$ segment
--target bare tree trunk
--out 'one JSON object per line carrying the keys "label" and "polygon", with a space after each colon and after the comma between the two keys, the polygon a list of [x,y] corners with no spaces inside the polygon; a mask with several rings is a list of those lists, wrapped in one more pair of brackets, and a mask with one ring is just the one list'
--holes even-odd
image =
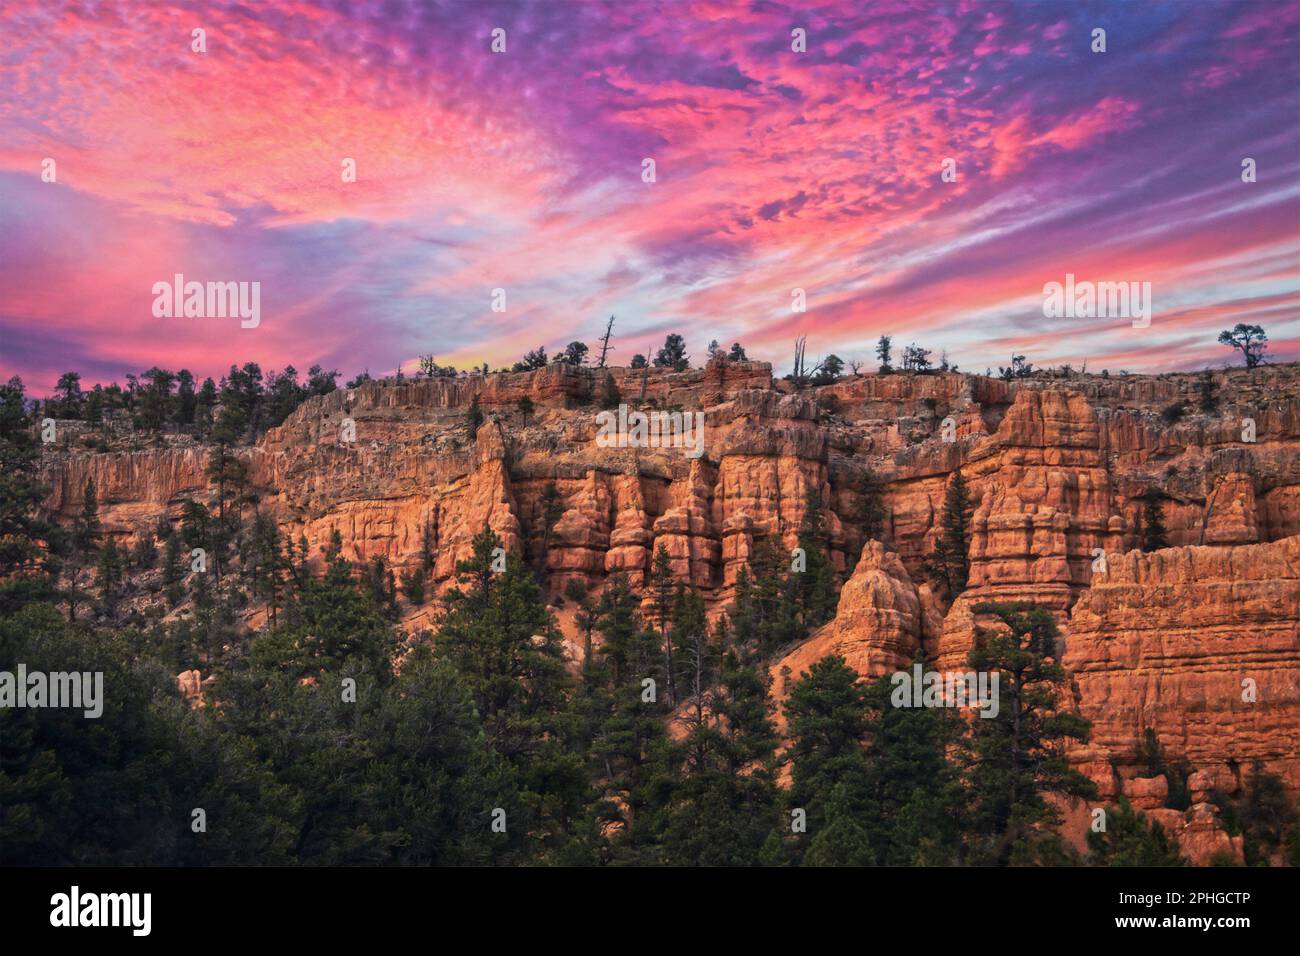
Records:
{"label": "bare tree trunk", "polygon": [[602,346],[597,368],[604,368],[606,364],[606,359],[607,355],[610,350],[609,341],[611,335],[615,317],[611,316],[609,320],[605,334],[602,340]]}

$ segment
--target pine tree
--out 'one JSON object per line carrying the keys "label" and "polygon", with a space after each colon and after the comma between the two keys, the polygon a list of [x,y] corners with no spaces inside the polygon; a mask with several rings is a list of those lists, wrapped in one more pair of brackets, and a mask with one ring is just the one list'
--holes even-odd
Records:
{"label": "pine tree", "polygon": [[809,494],[798,537],[798,546],[804,553],[804,570],[792,572],[800,626],[806,632],[828,621],[834,614],[837,600],[835,572],[830,557],[830,543],[823,516],[821,493],[815,490]]}
{"label": "pine tree", "polygon": [[1117,808],[1106,808],[1105,831],[1089,830],[1086,835],[1092,865],[1116,867],[1127,866],[1157,867],[1182,866],[1185,862],[1178,852],[1176,844],[1170,839],[1159,822],[1149,822],[1143,814],[1134,811],[1126,798],[1121,797]]}
{"label": "pine tree", "polygon": [[208,479],[217,483],[217,513],[209,526],[207,550],[217,585],[221,583],[223,571],[231,549],[239,547],[242,528],[242,510],[244,503],[244,491],[248,478],[248,466],[230,449],[235,429],[220,425],[214,432],[215,444],[210,455],[207,473]]}
{"label": "pine tree", "polygon": [[[951,709],[898,707],[893,702],[894,682],[887,676],[866,683],[840,656],[829,656],[816,663],[794,686],[785,706],[792,740],[787,755],[793,773],[789,807],[805,810],[808,835],[796,839],[806,865],[949,865],[960,859],[963,791],[957,769],[947,755],[960,736],[961,721]],[[872,821],[864,830],[861,821]]]}
{"label": "pine tree", "polygon": [[1197,383],[1198,401],[1198,408],[1202,414],[1211,414],[1217,411],[1219,403],[1216,393],[1217,384],[1214,378],[1214,373],[1207,369],[1201,373]]}
{"label": "pine tree", "polygon": [[243,563],[252,578],[254,593],[267,603],[270,625],[275,627],[284,592],[288,563],[283,551],[279,529],[274,520],[259,512],[255,518],[246,558]]}
{"label": "pine tree", "polygon": [[396,619],[398,612],[396,601],[396,590],[394,576],[381,555],[376,555],[365,565],[363,579],[374,607],[391,619]]}
{"label": "pine tree", "polygon": [[664,671],[667,683],[668,701],[675,706],[678,701],[675,679],[672,642],[669,627],[677,593],[669,556],[665,546],[661,543],[655,552],[651,574],[652,611],[664,657]]}
{"label": "pine tree", "polygon": [[485,420],[485,417],[480,405],[478,394],[475,394],[466,413],[466,425],[468,434],[471,441],[475,440],[477,435],[478,430]]}
{"label": "pine tree", "polygon": [[881,335],[878,341],[875,353],[879,361],[879,373],[884,374],[892,373],[891,358],[891,337],[886,335]]}
{"label": "pine tree", "polygon": [[402,571],[400,578],[402,594],[413,607],[424,605],[425,599],[425,574],[422,568],[409,568]]}
{"label": "pine tree", "polygon": [[459,583],[444,596],[445,613],[435,636],[436,652],[456,669],[473,699],[489,744],[518,772],[525,815],[519,823],[546,859],[574,850],[574,828],[591,798],[581,742],[575,734],[571,692],[561,634],[546,606],[538,583],[517,554],[507,555],[505,571],[493,572],[494,550],[501,547],[500,539],[489,530],[474,537],[472,556],[456,565]]}
{"label": "pine tree", "polygon": [[617,409],[623,400],[612,373],[606,371],[598,401],[601,408],[606,410]]}
{"label": "pine tree", "polygon": [[458,585],[444,596],[445,614],[434,640],[439,651],[463,677],[493,746],[509,759],[518,760],[536,752],[548,734],[555,731],[557,716],[563,704],[566,684],[563,649],[558,628],[547,611],[539,587],[515,554],[508,555],[505,572],[492,572],[493,552],[502,542],[492,531],[484,531],[474,537],[472,557],[457,563]]}
{"label": "pine tree", "polygon": [[1225,827],[1232,835],[1240,833],[1243,839],[1243,856],[1246,864],[1252,866],[1276,865],[1279,861],[1289,866],[1300,866],[1300,815],[1285,783],[1277,775],[1266,772],[1261,761],[1255,760],[1252,765],[1250,775],[1245,781],[1244,794],[1235,802],[1220,794],[1215,794],[1215,801],[1220,807]]}
{"label": "pine tree", "polygon": [[622,795],[618,800],[602,798],[594,811],[599,822],[619,829],[614,849],[619,857],[638,858],[644,853],[652,853],[657,827],[654,816],[667,782],[660,759],[666,748],[665,722],[666,698],[657,692],[648,700],[650,690],[664,684],[663,659],[656,632],[647,628],[639,615],[640,600],[623,575],[613,576],[596,606],[596,626],[603,639],[593,666],[586,674],[585,685],[590,691],[593,729],[590,751],[593,774],[608,794]]}
{"label": "pine tree", "polygon": [[[765,858],[770,839],[780,826],[778,791],[775,784],[776,732],[769,715],[767,670],[755,659],[746,659],[734,648],[725,653],[718,684],[687,721],[687,735],[674,749],[673,761],[677,778],[663,811],[664,862],[679,865],[755,865]],[[725,645],[725,629],[714,638]]]}
{"label": "pine tree", "polygon": [[765,660],[779,648],[806,635],[806,631],[801,620],[801,600],[797,590],[800,584],[797,576],[789,571],[790,560],[778,541],[771,536],[755,542],[748,569],[742,567],[737,579],[734,602],[730,614],[737,644],[753,647]]}
{"label": "pine tree", "polygon": [[689,368],[689,358],[686,353],[684,340],[681,335],[675,333],[667,335],[664,346],[659,349],[653,361],[654,366],[671,368],[675,371],[684,371]]}
{"label": "pine tree", "polygon": [[548,560],[552,534],[555,526],[563,515],[565,510],[563,499],[559,492],[555,481],[548,481],[540,498],[541,514],[541,549],[539,557],[539,573],[544,575],[547,571]]}
{"label": "pine tree", "polygon": [[129,564],[134,571],[145,571],[151,569],[156,563],[158,555],[155,537],[152,529],[145,527],[137,530],[136,539],[131,551]]}
{"label": "pine tree", "polygon": [[96,568],[95,585],[100,592],[101,602],[107,617],[113,622],[116,618],[123,584],[125,560],[123,554],[111,537],[101,550]]}
{"label": "pine tree", "polygon": [[185,569],[182,565],[181,548],[181,538],[173,531],[165,539],[163,558],[162,579],[166,600],[171,607],[177,606],[183,598],[182,582],[184,578]]}
{"label": "pine tree", "polygon": [[958,468],[948,482],[940,518],[940,526],[931,559],[922,567],[943,589],[951,600],[965,590],[969,576],[969,553],[971,538],[971,505],[967,483],[962,472]]}
{"label": "pine tree", "polygon": [[998,863],[1028,862],[1060,842],[1053,832],[1061,815],[1044,797],[1049,793],[1091,797],[1096,791],[1089,780],[1069,765],[1064,749],[1072,742],[1087,742],[1091,730],[1088,720],[1061,708],[1059,697],[1068,677],[1057,656],[1059,633],[1050,611],[1023,603],[981,604],[975,606],[974,613],[995,615],[1000,626],[992,630],[977,627],[975,645],[968,659],[972,669],[998,675],[998,714],[992,718],[981,716],[973,720],[968,779],[976,858]]}
{"label": "pine tree", "polygon": [[866,711],[867,691],[858,674],[842,657],[831,655],[816,662],[792,687],[785,703],[785,714],[788,722],[790,743],[785,755],[791,766],[791,786],[788,796],[790,809],[804,811],[807,833],[799,842],[809,841],[826,828],[828,821],[828,801],[837,787],[842,788],[838,798],[842,810],[848,814],[865,813],[868,771],[864,745],[868,724]]}
{"label": "pine tree", "polygon": [[1141,527],[1142,535],[1142,550],[1148,552],[1170,547],[1164,523],[1161,506],[1161,496],[1153,486],[1143,496]]}
{"label": "pine tree", "polygon": [[82,511],[74,520],[71,535],[71,555],[68,564],[69,584],[65,594],[69,611],[69,619],[75,621],[77,604],[84,594],[81,589],[81,571],[93,565],[99,552],[102,529],[99,517],[96,489],[89,480],[84,488]]}
{"label": "pine tree", "polygon": [[881,535],[886,515],[884,504],[884,486],[879,476],[871,468],[865,468],[857,482],[857,503],[855,516],[864,539],[876,539]]}
{"label": "pine tree", "polygon": [[675,588],[669,623],[668,642],[672,647],[677,669],[673,683],[674,687],[682,689],[683,695],[693,700],[692,707],[697,721],[702,720],[702,713],[706,703],[705,699],[716,675],[718,660],[718,649],[711,644],[705,606],[698,592],[692,588],[679,586]]}
{"label": "pine tree", "polygon": [[803,865],[816,867],[847,866],[859,867],[876,865],[878,859],[865,823],[866,819],[855,807],[855,800],[850,787],[845,784],[834,784],[826,798],[825,824],[818,829],[809,842],[802,859]]}
{"label": "pine tree", "polygon": [[[189,559],[196,549],[203,551],[205,556],[204,568],[207,569],[207,561],[213,553],[214,546],[213,522],[211,513],[204,505],[191,499],[184,502],[182,506],[181,526],[179,537],[188,554],[183,556],[183,560]],[[191,583],[198,594],[206,593],[208,578],[207,570],[194,576]]]}
{"label": "pine tree", "polygon": [[882,821],[868,832],[876,860],[883,865],[953,865],[961,860],[966,795],[958,769],[949,755],[960,753],[964,722],[958,709],[942,707],[896,707],[896,683],[888,674],[866,684],[867,722],[866,771],[867,819]]}
{"label": "pine tree", "polygon": [[352,563],[342,556],[337,528],[325,552],[326,570],[323,577],[308,581],[298,600],[287,611],[277,628],[253,644],[251,658],[256,664],[294,676],[318,679],[325,673],[336,674],[348,668],[384,684],[391,679],[391,658],[395,648],[395,637],[387,620],[369,592],[359,588]]}

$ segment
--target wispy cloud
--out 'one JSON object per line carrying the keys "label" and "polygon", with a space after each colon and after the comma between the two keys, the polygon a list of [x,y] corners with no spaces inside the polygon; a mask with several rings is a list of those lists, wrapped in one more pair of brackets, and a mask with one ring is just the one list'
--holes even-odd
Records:
{"label": "wispy cloud", "polygon": [[[1159,369],[1223,360],[1213,333],[1237,321],[1265,321],[1280,357],[1300,358],[1300,32],[1295,5],[1242,2],[1094,6],[1076,3],[730,3],[315,3],[277,4],[16,3],[0,10],[0,319],[6,364],[42,392],[65,367],[106,379],[158,364],[215,374],[232,362],[327,364],[382,373],[431,350],[444,362],[505,364],[532,346],[593,337],[609,313],[619,315],[620,356],[649,349],[667,328],[681,329],[699,353],[710,338],[744,341],[752,354],[782,360],[794,335],[808,335],[811,349],[865,357],[881,332],[947,351],[966,368],[983,370],[1018,348],[1038,362]],[[1153,282],[1157,314],[1147,330],[1042,318],[1041,286],[1065,276]],[[261,280],[264,318],[257,330],[151,316],[150,286],[179,272],[200,280]],[[57,160],[57,183],[41,182],[42,158]],[[790,312],[793,288],[807,291],[808,312]],[[507,312],[490,311],[492,289],[507,289]],[[1094,28],[1107,30],[1107,53],[1090,51]],[[1243,158],[1256,160],[1258,182],[1241,182]],[[807,53],[790,49],[793,29],[807,31]],[[206,30],[207,53],[191,51],[193,29]],[[491,52],[493,29],[506,30],[506,53]],[[357,182],[342,182],[342,160],[356,161]],[[642,182],[643,159],[655,160],[656,182]],[[943,161],[955,161],[956,181],[942,181]]]}

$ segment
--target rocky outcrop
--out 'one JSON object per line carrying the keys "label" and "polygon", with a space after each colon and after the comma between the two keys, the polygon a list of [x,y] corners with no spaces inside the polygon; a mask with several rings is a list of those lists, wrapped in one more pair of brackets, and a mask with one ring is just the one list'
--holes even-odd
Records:
{"label": "rocky outcrop", "polygon": [[205,685],[211,681],[211,676],[207,680],[203,679],[200,671],[195,669],[182,672],[177,675],[177,688],[182,698],[192,707],[202,707],[205,702]]}
{"label": "rocky outcrop", "polygon": [[[406,569],[432,557],[430,600],[449,582],[475,534],[488,528],[547,575],[553,595],[575,582],[597,589],[616,572],[640,586],[660,546],[678,578],[698,586],[715,615],[725,608],[739,571],[766,536],[791,548],[810,508],[820,508],[834,565],[846,573],[838,616],[776,665],[796,675],[824,653],[841,653],[867,674],[905,665],[919,649],[943,669],[964,669],[982,601],[1024,600],[1053,609],[1060,623],[1073,705],[1094,722],[1093,742],[1074,757],[1112,799],[1143,772],[1137,749],[1148,726],[1171,755],[1226,781],[1258,759],[1300,790],[1296,551],[1300,537],[1300,366],[1163,376],[1044,375],[1011,382],[961,374],[849,376],[830,386],[798,391],[760,362],[685,371],[549,367],[533,372],[368,383],[309,400],[255,445],[235,450],[248,466],[246,497],[317,554],[337,530],[347,556]],[[150,443],[126,433],[86,443],[85,425],[42,451],[49,511],[65,522],[76,514],[87,482],[97,489],[105,529],[127,542],[166,513],[175,519],[187,498],[212,501],[207,448],[181,435]],[[595,396],[607,373],[626,403],[647,411],[703,412],[706,441],[698,459],[671,447],[601,447]],[[960,468],[972,497],[969,588],[937,602],[922,570],[938,535],[945,488]],[[860,520],[862,478],[869,469],[882,482],[883,542],[868,542]],[[1142,555],[1147,495],[1155,495],[1171,548]],[[471,437],[465,411],[475,399],[487,418]],[[1256,700],[1242,698],[1246,679],[1254,680]],[[409,612],[425,624],[428,608]]]}
{"label": "rocky outcrop", "polygon": [[804,674],[817,661],[828,655],[839,655],[860,674],[878,676],[910,667],[925,644],[937,637],[941,620],[928,586],[916,587],[898,555],[873,539],[867,543],[852,573],[841,589],[835,617],[771,666],[771,671],[779,699],[784,697],[789,683]]}
{"label": "rocky outcrop", "polygon": [[1115,792],[1112,775],[1134,776],[1141,765],[1140,747],[1146,730],[1153,729],[1166,753],[1199,769],[1210,768],[1225,776],[1238,777],[1257,762],[1300,790],[1300,540],[1299,536],[1266,544],[1226,547],[1181,547],[1146,554],[1136,551],[1111,558],[1105,573],[1097,573],[1069,614],[1063,661],[1072,674],[1079,711],[1093,723],[1092,743],[1075,756],[1105,792]]}

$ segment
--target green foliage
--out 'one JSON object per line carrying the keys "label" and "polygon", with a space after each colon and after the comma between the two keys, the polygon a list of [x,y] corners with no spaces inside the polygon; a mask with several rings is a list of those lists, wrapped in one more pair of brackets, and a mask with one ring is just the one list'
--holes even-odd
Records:
{"label": "green foliage", "polygon": [[547,357],[545,347],[538,347],[538,348],[528,352],[522,361],[514,363],[512,371],[516,372],[529,371],[547,367]]}
{"label": "green foliage", "polygon": [[780,648],[805,635],[799,621],[789,560],[777,541],[769,537],[755,543],[748,568],[742,567],[738,573],[731,616],[738,641],[755,648],[762,657],[768,658]]}
{"label": "green foliage", "polygon": [[[284,840],[275,841],[286,800],[263,770],[203,713],[191,711],[176,699],[174,679],[151,662],[138,662],[126,634],[97,631],[61,620],[51,606],[39,604],[0,622],[0,669],[12,671],[20,660],[33,670],[99,672],[103,673],[103,715],[87,720],[81,711],[62,708],[0,709],[0,863],[7,865],[114,865],[252,862],[284,862]],[[198,841],[190,829],[193,807],[202,807],[220,824]]]}
{"label": "green foliage", "polygon": [[324,671],[334,671],[351,665],[382,683],[388,679],[395,640],[382,608],[374,600],[373,594],[365,593],[357,586],[351,563],[336,553],[330,558],[325,576],[308,582],[299,599],[287,612],[281,625],[253,645],[251,660],[256,667],[278,670],[299,678],[315,679]]}
{"label": "green foliage", "polygon": [[958,774],[948,755],[960,737],[961,719],[951,709],[898,707],[892,700],[893,684],[887,676],[867,683],[837,655],[821,659],[794,686],[785,705],[792,743],[789,750],[792,784],[787,803],[806,812],[807,834],[798,843],[805,847],[804,865],[947,865],[961,860],[964,792]]}
{"label": "green foliage", "polygon": [[[0,581],[0,669],[103,671],[105,714],[95,721],[65,709],[0,709],[0,865],[588,865],[924,865],[1073,862],[1046,794],[1087,794],[1090,786],[1064,762],[1065,746],[1087,737],[1087,723],[1057,707],[1063,681],[1051,615],[1022,605],[979,606],[1001,620],[996,632],[979,631],[970,666],[1000,673],[1000,716],[969,721],[953,709],[893,707],[890,678],[864,680],[839,657],[820,660],[789,689],[785,754],[773,718],[768,660],[828,618],[835,604],[835,581],[821,502],[811,499],[797,537],[806,562],[799,571],[776,534],[757,541],[726,614],[708,606],[661,545],[653,556],[643,593],[617,573],[598,592],[570,584],[582,661],[568,659],[538,581],[517,553],[497,562],[500,540],[488,530],[476,536],[430,634],[408,635],[397,627],[396,575],[381,558],[353,567],[335,530],[325,548],[323,575],[303,537],[288,541],[254,495],[237,444],[287,412],[297,389],[293,370],[264,378],[251,363],[216,384],[153,369],[129,391],[133,415],[152,429],[164,422],[213,430],[212,498],[184,503],[178,528],[164,517],[129,557],[102,531],[94,485],[86,487],[66,541],[41,521],[32,425],[19,382],[0,392]],[[1285,788],[1257,767],[1240,801],[1220,800],[1225,820],[1243,834],[1250,863],[1295,857],[1300,838]],[[1122,805],[1092,848],[1092,863],[1144,865],[1176,860],[1164,834]],[[156,578],[130,576],[158,561],[160,585],[177,613],[147,627],[134,611],[114,626],[125,602]],[[401,593],[422,604],[435,555],[428,525],[419,567],[402,572]],[[543,563],[565,502],[551,481],[537,516]],[[102,615],[75,621],[79,578],[94,569]],[[84,394],[70,377],[53,401],[86,414],[107,392]],[[36,582],[64,562],[66,617]],[[191,548],[205,548],[216,574],[192,574],[193,602],[183,601]],[[181,700],[175,674],[200,669],[204,704]],[[864,529],[878,520],[870,475],[861,490]],[[1155,747],[1148,756],[1161,772],[1186,779]],[[791,833],[792,809],[807,812],[807,832]],[[195,807],[206,811],[207,832],[191,829]],[[264,610],[256,632],[244,624],[249,611]]]}
{"label": "green foliage", "polygon": [[101,550],[96,569],[95,586],[99,590],[103,609],[111,621],[116,619],[119,602],[121,598],[126,563],[123,553],[111,538]]}
{"label": "green foliage", "polygon": [[283,604],[289,570],[289,561],[284,552],[278,525],[268,516],[259,512],[255,517],[252,531],[241,558],[241,570],[252,583],[254,594],[266,603],[272,627],[276,624],[279,610]]}
{"label": "green foliage", "polygon": [[844,362],[840,357],[832,353],[824,358],[819,364],[812,378],[812,385],[827,385],[832,384],[843,374]]}
{"label": "green foliage", "polygon": [[866,468],[857,481],[857,501],[855,515],[864,539],[878,539],[883,532],[886,511],[884,505],[884,486],[879,476],[872,469]]}
{"label": "green foliage", "polygon": [[1230,834],[1243,836],[1243,858],[1248,866],[1266,866],[1279,862],[1292,866],[1300,866],[1300,813],[1290,798],[1285,783],[1277,776],[1265,771],[1261,762],[1255,761],[1241,793],[1235,800],[1216,792],[1211,798],[1219,807],[1225,828]]}
{"label": "green foliage", "polygon": [[667,367],[680,372],[689,368],[689,357],[686,353],[684,340],[681,335],[674,333],[666,337],[664,345],[660,348],[655,357],[653,363],[657,367]]}
{"label": "green foliage", "polygon": [[1005,864],[1034,853],[1036,845],[1051,836],[1049,830],[1060,823],[1060,814],[1044,797],[1049,793],[1089,797],[1096,790],[1088,779],[1070,766],[1064,752],[1071,741],[1087,742],[1090,732],[1089,721],[1060,707],[1060,695],[1068,677],[1058,658],[1059,632],[1050,611],[1021,603],[999,604],[976,604],[974,613],[996,617],[999,625],[992,629],[977,627],[975,644],[968,661],[970,668],[998,674],[998,715],[973,720],[967,774],[972,833],[978,835],[975,859]]}
{"label": "green foliage", "polygon": [[151,569],[156,565],[158,555],[155,537],[152,530],[148,528],[142,528],[137,531],[135,542],[130,551],[129,566],[136,571],[143,571]]}
{"label": "green foliage", "polygon": [[1169,404],[1161,412],[1161,419],[1167,425],[1172,426],[1181,420],[1186,415],[1187,409],[1187,402],[1180,400]]}
{"label": "green foliage", "polygon": [[[115,383],[108,386],[96,385],[90,393],[82,392],[78,372],[64,372],[55,388],[55,396],[46,402],[45,413],[56,418],[101,422],[106,412],[127,417],[138,431],[155,434],[177,428],[207,437],[218,424],[225,429],[229,442],[249,437],[283,422],[305,399],[335,390],[339,371],[325,372],[317,364],[310,368],[306,385],[299,385],[297,369],[290,365],[281,373],[271,372],[264,376],[257,363],[247,363],[242,367],[233,366],[219,386],[209,378],[197,390],[194,376],[187,368],[175,372],[155,366],[139,375],[128,375],[126,389]],[[212,417],[219,403],[222,409],[220,423]]]}
{"label": "green foliage", "polygon": [[69,538],[70,548],[66,566],[67,584],[64,590],[64,596],[67,602],[70,620],[76,620],[76,610],[79,603],[89,596],[82,589],[82,572],[96,563],[99,552],[102,529],[99,517],[97,497],[93,482],[88,481],[84,489],[82,507],[78,515],[74,518]]}
{"label": "green foliage", "polygon": [[1142,496],[1141,529],[1141,550],[1152,551],[1169,547],[1166,529],[1164,523],[1161,504],[1162,499],[1158,490],[1152,487]]}
{"label": "green foliage", "polygon": [[967,586],[969,575],[969,553],[971,537],[971,516],[972,506],[968,486],[963,474],[959,468],[952,475],[948,482],[940,518],[940,526],[931,558],[923,565],[923,569],[950,599],[955,599]]}
{"label": "green foliage", "polygon": [[565,510],[563,499],[554,481],[547,481],[540,498],[541,548],[538,556],[539,564],[539,573],[545,573],[547,566],[552,532]]}
{"label": "green foliage", "polygon": [[479,427],[483,424],[485,417],[480,406],[479,396],[475,394],[465,414],[467,431],[471,440],[476,438]]}
{"label": "green foliage", "polygon": [[677,603],[679,589],[674,577],[668,553],[664,545],[660,544],[655,551],[650,579],[652,599],[652,614],[664,655],[664,671],[667,681],[668,701],[675,706],[679,701],[676,684],[676,672],[673,659],[674,648],[670,633],[670,622]]}
{"label": "green foliage", "polygon": [[1266,363],[1264,354],[1267,350],[1267,335],[1262,326],[1243,323],[1237,323],[1232,330],[1223,330],[1218,337],[1219,342],[1241,352],[1248,368],[1254,368]]}
{"label": "green foliage", "polygon": [[567,364],[576,367],[586,365],[589,349],[587,345],[579,341],[573,341],[568,344],[563,351],[554,357],[553,362],[559,364]]}
{"label": "green foliage", "polygon": [[426,592],[425,585],[425,571],[421,568],[412,568],[402,571],[400,577],[402,594],[412,606],[424,605]]}
{"label": "green foliage", "polygon": [[599,407],[606,410],[617,409],[623,400],[612,373],[607,372],[604,379],[598,398]]}
{"label": "green foliage", "polygon": [[1148,776],[1165,776],[1168,788],[1164,806],[1171,809],[1186,810],[1191,806],[1191,799],[1188,779],[1192,771],[1185,759],[1171,765],[1167,759],[1155,731],[1151,728],[1146,728],[1143,735],[1142,748],[1142,758],[1146,765]]}
{"label": "green foliage", "polygon": [[560,638],[555,622],[546,611],[537,585],[516,554],[507,555],[505,572],[493,572],[494,550],[501,547],[501,540],[489,530],[474,537],[472,557],[457,564],[459,584],[444,597],[446,611],[434,639],[439,652],[463,677],[491,742],[505,753],[520,757],[536,752],[547,734],[554,731],[566,684]]}
{"label": "green foliage", "polygon": [[790,762],[792,783],[788,798],[789,806],[805,810],[808,834],[816,835],[827,826],[827,802],[837,786],[844,789],[839,798],[842,810],[852,813],[854,799],[862,799],[867,789],[867,763],[864,745],[868,725],[866,689],[859,676],[840,656],[828,656],[815,663],[791,689],[785,708],[791,741],[786,756]]}
{"label": "green foliage", "polygon": [[1219,401],[1216,392],[1218,388],[1211,371],[1207,370],[1202,372],[1197,382],[1198,406],[1201,413],[1208,414],[1217,412]]}
{"label": "green foliage", "polygon": [[[777,736],[769,714],[767,670],[742,650],[733,648],[725,653],[717,686],[707,696],[698,683],[692,685],[693,705],[687,707],[686,736],[672,749],[671,764],[677,771],[678,779],[662,812],[665,863],[683,865],[757,865],[762,859],[769,840],[780,825],[778,791],[775,782]],[[718,647],[727,644],[725,625],[715,636]]]}
{"label": "green foliage", "polygon": [[1086,837],[1092,864],[1117,867],[1124,866],[1182,866],[1185,862],[1159,822],[1148,822],[1145,816],[1133,810],[1126,799],[1121,798],[1118,808],[1106,808],[1105,831],[1089,830]]}
{"label": "green foliage", "polygon": [[23,382],[14,376],[0,388],[0,614],[11,613],[30,601],[50,596],[60,565],[58,555],[64,544],[62,532],[43,515],[44,490],[37,477],[38,448],[26,404]]}
{"label": "green foliage", "polygon": [[810,630],[828,621],[834,614],[837,601],[837,581],[830,555],[830,539],[825,527],[821,495],[815,491],[809,495],[798,537],[798,546],[803,552],[803,571],[792,570],[791,577],[798,621],[803,630]]}
{"label": "green foliage", "polygon": [[180,603],[184,596],[182,585],[186,568],[183,562],[181,550],[182,543],[179,535],[172,533],[165,540],[162,562],[162,581],[165,598],[170,606],[174,607]]}
{"label": "green foliage", "polygon": [[879,363],[879,370],[880,374],[887,374],[893,371],[891,364],[891,356],[892,340],[890,336],[886,335],[882,335],[879,339],[876,348],[875,353]]}

